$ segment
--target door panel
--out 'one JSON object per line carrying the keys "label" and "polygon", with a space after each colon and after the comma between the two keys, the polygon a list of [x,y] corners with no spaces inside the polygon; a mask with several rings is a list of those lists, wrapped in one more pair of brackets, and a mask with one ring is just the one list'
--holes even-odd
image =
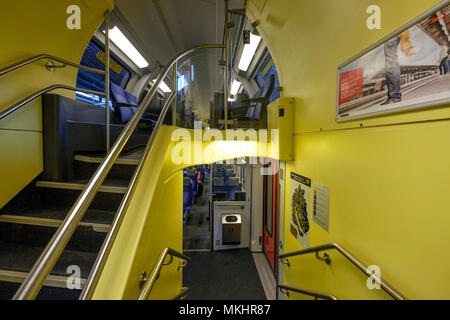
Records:
{"label": "door panel", "polygon": [[264,251],[271,265],[273,272],[276,273],[277,259],[277,241],[278,237],[277,232],[278,210],[278,163],[274,160],[270,160],[269,164],[266,167],[266,172],[273,173],[269,175],[264,175],[264,204],[263,215],[264,219],[263,230],[263,237],[264,241],[263,245]]}

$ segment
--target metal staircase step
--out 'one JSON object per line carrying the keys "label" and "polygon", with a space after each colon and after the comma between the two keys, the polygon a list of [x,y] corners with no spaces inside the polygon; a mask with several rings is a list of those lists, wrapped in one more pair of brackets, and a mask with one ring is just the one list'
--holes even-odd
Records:
{"label": "metal staircase step", "polygon": [[[84,190],[87,184],[88,180],[77,180],[64,182],[46,181],[36,181],[36,187],[49,188],[71,190]],[[103,185],[99,188],[99,192],[108,193],[126,194],[128,186],[128,181],[122,180],[108,180],[103,183]]]}
{"label": "metal staircase step", "polygon": [[[26,216],[14,215],[0,215],[0,222],[7,223],[11,223],[27,225],[41,226],[58,228],[62,224],[63,220],[50,219],[46,218],[38,218]],[[106,233],[109,231],[110,225],[108,224],[100,224],[94,223],[80,222],[78,225],[81,227],[92,227],[95,232],[99,232]]]}
{"label": "metal staircase step", "polygon": [[[21,244],[0,242],[0,270],[7,271],[27,273],[30,271],[44,249],[44,247],[29,246]],[[50,274],[53,276],[67,277],[72,275],[72,273],[67,271],[70,266],[78,266],[80,271],[80,279],[87,279],[88,276],[97,255],[96,253],[68,250],[64,250]],[[11,282],[17,282],[19,274],[10,273],[9,275],[15,275],[15,277],[10,277]],[[6,273],[4,272],[4,277],[0,280],[4,281],[8,281],[5,277]]]}
{"label": "metal staircase step", "polygon": [[[29,225],[53,227],[59,227],[70,210],[70,207],[48,207],[35,205],[24,209],[20,208],[7,208],[1,211],[0,222],[11,223],[15,223]],[[88,209],[79,225],[83,227],[92,227],[95,232],[108,232],[111,223],[116,212],[100,210]]]}
{"label": "metal staircase step", "polygon": [[[22,283],[26,278],[28,274],[27,272],[4,270],[0,269],[0,282]],[[49,275],[44,282],[43,286],[67,289],[67,281],[70,276]],[[80,289],[83,289],[87,279],[83,278],[80,278]]]}
{"label": "metal staircase step", "polygon": [[[143,154],[144,149],[141,148],[134,150],[127,153],[119,156],[115,163],[119,165],[130,165],[137,166]],[[80,155],[75,155],[74,160],[87,163],[100,163],[104,161],[105,155],[79,154]]]}

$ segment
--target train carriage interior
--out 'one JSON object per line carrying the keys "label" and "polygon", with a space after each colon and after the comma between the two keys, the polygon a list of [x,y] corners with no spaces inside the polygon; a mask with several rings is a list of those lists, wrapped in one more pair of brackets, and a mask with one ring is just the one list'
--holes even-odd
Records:
{"label": "train carriage interior", "polygon": [[450,0],[45,0],[0,2],[0,35],[3,41],[0,58],[0,300],[416,300],[450,300],[449,207],[450,157]]}

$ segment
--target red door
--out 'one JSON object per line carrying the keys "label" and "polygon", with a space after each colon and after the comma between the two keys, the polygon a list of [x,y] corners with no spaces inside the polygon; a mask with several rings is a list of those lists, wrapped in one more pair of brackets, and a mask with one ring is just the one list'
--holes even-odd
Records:
{"label": "red door", "polygon": [[271,265],[273,272],[276,273],[277,259],[277,232],[278,210],[278,162],[274,160],[271,160],[265,167],[266,174],[264,177],[264,189],[263,234],[263,249]]}

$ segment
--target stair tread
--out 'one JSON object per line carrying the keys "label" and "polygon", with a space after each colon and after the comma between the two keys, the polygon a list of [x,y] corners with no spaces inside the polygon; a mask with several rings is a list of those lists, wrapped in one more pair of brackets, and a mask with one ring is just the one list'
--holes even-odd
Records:
{"label": "stair tread", "polygon": [[[29,272],[44,249],[43,247],[38,247],[30,246],[14,243],[10,243],[0,242],[0,269],[3,270],[23,272]],[[71,276],[67,272],[67,268],[72,265],[76,265],[80,267],[81,274],[81,278],[87,278],[98,254],[93,253],[69,250],[64,250],[50,275],[65,276]]]}
{"label": "stair tread", "polygon": [[[125,154],[121,154],[116,161],[116,164],[126,164],[137,165],[143,154],[144,150],[143,148],[138,148],[140,149],[133,150]],[[93,163],[101,163],[104,159],[107,156],[103,153],[104,154],[81,154],[75,155],[74,159],[78,161]]]}
{"label": "stair tread", "polygon": [[[89,181],[89,179],[72,179],[74,180],[62,181],[53,181],[41,180],[37,181],[36,186],[40,187],[53,188],[68,189],[83,190]],[[129,180],[115,179],[106,179],[100,188],[100,191],[105,190],[105,188],[115,188],[117,193],[125,193],[127,189],[129,184]]]}
{"label": "stair tread", "polygon": [[[25,208],[9,209],[5,209],[1,211],[0,220],[1,223],[1,217],[4,215],[19,217],[28,217],[42,219],[51,219],[56,220],[63,221],[71,208],[70,207],[54,206],[50,206],[35,205]],[[83,218],[81,222],[92,224],[105,224],[109,225],[112,221],[116,212],[110,211],[101,210],[93,209],[88,209]]]}

